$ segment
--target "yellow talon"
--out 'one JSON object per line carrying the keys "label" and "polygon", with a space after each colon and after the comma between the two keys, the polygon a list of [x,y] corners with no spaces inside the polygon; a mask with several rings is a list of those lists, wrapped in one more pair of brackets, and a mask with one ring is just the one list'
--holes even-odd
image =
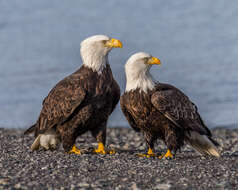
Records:
{"label": "yellow talon", "polygon": [[149,155],[154,155],[153,151],[150,147],[147,153]]}
{"label": "yellow talon", "polygon": [[98,148],[94,150],[95,153],[100,154],[105,154],[103,155],[108,154],[115,154],[115,150],[112,150],[106,151],[104,146],[103,143],[99,142],[98,144]]}
{"label": "yellow talon", "polygon": [[166,154],[163,156],[166,158],[173,158],[173,155],[169,149],[168,149]]}
{"label": "yellow talon", "polygon": [[111,150],[109,150],[109,154],[115,154],[117,152],[113,149]]}
{"label": "yellow talon", "polygon": [[150,147],[147,153],[148,154],[138,154],[139,157],[145,157],[149,158],[152,157],[156,157],[156,153],[155,155],[153,151]]}
{"label": "yellow talon", "polygon": [[95,153],[104,154],[106,154],[106,151],[105,151],[103,143],[99,142],[101,143],[98,143],[98,148],[94,150]]}
{"label": "yellow talon", "polygon": [[175,156],[171,153],[170,149],[168,149],[165,155],[163,155],[159,157],[160,159],[165,158],[173,158]]}
{"label": "yellow talon", "polygon": [[79,155],[82,153],[80,151],[74,144],[72,148],[68,153],[72,154],[71,153]]}

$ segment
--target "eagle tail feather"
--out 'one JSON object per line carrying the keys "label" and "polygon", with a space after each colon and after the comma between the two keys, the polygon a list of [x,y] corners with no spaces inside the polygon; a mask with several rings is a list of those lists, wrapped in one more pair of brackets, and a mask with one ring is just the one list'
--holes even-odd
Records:
{"label": "eagle tail feather", "polygon": [[31,149],[32,151],[37,150],[40,148],[40,141],[41,135],[38,135],[37,138],[36,138],[31,146]]}
{"label": "eagle tail feather", "polygon": [[204,154],[211,155],[216,157],[220,157],[220,154],[216,146],[219,144],[216,141],[212,140],[208,137],[206,135],[202,135],[197,132],[190,132],[190,136],[188,136],[188,143],[196,150],[202,154]]}

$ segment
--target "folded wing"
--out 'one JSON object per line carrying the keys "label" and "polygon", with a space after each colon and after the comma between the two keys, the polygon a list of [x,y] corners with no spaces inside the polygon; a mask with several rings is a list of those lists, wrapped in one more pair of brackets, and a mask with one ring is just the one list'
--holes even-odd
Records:
{"label": "folded wing", "polygon": [[175,127],[183,128],[186,130],[190,131],[195,131],[203,135],[206,135],[211,136],[211,132],[209,130],[204,124],[197,110],[197,108],[193,102],[191,102],[187,96],[179,90],[171,85],[159,83],[156,87],[156,91],[152,94],[151,99],[151,101],[154,107],[173,123]]}
{"label": "folded wing", "polygon": [[86,95],[85,91],[80,87],[79,78],[73,75],[67,77],[58,83],[50,92],[43,102],[43,107],[42,109],[37,123],[39,127],[38,129],[42,132],[53,127],[53,126],[62,124],[68,120],[70,119],[74,112],[80,105],[84,100]]}

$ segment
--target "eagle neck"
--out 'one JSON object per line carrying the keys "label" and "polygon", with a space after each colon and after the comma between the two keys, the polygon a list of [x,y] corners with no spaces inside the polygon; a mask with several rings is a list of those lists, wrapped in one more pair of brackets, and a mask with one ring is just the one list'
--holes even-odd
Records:
{"label": "eagle neck", "polygon": [[138,89],[141,93],[142,91],[146,93],[149,91],[147,90],[153,90],[155,88],[155,84],[154,80],[152,76],[149,72],[150,71],[146,71],[138,74],[128,73],[126,73],[127,82],[126,83],[126,92],[132,91]]}
{"label": "eagle neck", "polygon": [[102,73],[102,72],[106,66],[108,62],[108,56],[107,52],[105,55],[104,53],[95,51],[93,49],[91,50],[85,51],[81,51],[81,54],[83,65],[91,69],[95,72],[97,72],[100,76]]}

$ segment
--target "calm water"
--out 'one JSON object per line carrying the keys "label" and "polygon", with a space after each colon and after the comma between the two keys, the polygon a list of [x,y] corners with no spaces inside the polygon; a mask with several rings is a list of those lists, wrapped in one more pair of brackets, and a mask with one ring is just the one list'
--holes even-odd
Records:
{"label": "calm water", "polygon": [[[160,58],[163,64],[152,68],[152,73],[157,80],[170,83],[183,90],[198,106],[200,112],[209,127],[220,126],[229,126],[238,127],[238,78],[237,74],[238,68],[238,27],[237,23],[238,17],[238,1],[219,0],[215,1],[209,0],[205,1],[195,0],[166,1],[162,0],[146,1],[131,0],[115,1],[107,0],[101,1],[61,0],[42,0],[38,1],[16,0],[7,1],[1,0],[0,5],[0,126],[9,127],[27,127],[36,120],[41,108],[41,102],[55,83],[81,66],[79,50],[81,41],[88,36],[96,34],[104,34],[121,39],[125,48],[113,50],[110,55],[110,63],[115,76],[123,92],[125,85],[124,64],[130,55],[138,51],[144,51]],[[118,107],[110,118],[109,126],[129,126]]]}

